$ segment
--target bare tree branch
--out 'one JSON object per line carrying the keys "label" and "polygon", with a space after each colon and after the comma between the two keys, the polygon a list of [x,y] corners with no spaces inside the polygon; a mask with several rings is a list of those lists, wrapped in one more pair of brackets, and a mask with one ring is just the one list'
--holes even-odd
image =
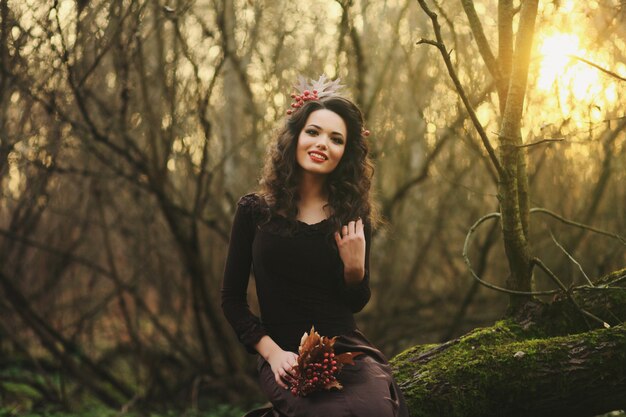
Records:
{"label": "bare tree branch", "polygon": [[423,39],[417,42],[419,44],[424,43],[432,45],[439,49],[450,76],[455,86],[458,93],[462,100],[479,135],[490,157],[493,164],[501,177],[504,175],[504,171],[498,159],[483,127],[477,117],[474,110],[456,73],[444,44],[436,14],[430,10],[424,0],[418,0],[419,4],[429,17],[430,17],[437,41]]}
{"label": "bare tree branch", "polygon": [[494,79],[496,83],[498,91],[503,91],[506,89],[505,84],[505,80],[502,76],[496,59],[493,54],[484,32],[481,22],[475,9],[473,0],[460,0],[469,22],[469,24],[480,53],[485,63],[488,70]]}
{"label": "bare tree branch", "polygon": [[591,281],[578,261],[560,244],[550,229],[550,235],[553,241],[565,254],[579,269],[583,275],[589,285],[593,287],[594,285]]}
{"label": "bare tree branch", "polygon": [[567,219],[549,210],[542,208],[534,208],[529,211],[533,213],[537,212],[546,214],[566,224],[577,227],[585,229],[603,235],[614,238],[619,241],[626,247],[626,238],[618,234],[606,231],[590,226]]}
{"label": "bare tree branch", "polygon": [[618,79],[620,81],[626,81],[626,77],[623,77],[616,73],[607,69],[603,68],[603,67],[588,60],[579,56],[573,55],[567,55],[571,58],[578,60],[587,64],[614,78]]}

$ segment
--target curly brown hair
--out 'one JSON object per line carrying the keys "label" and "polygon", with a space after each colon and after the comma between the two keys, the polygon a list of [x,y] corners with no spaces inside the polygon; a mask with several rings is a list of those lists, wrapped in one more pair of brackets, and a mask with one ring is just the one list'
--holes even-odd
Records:
{"label": "curly brown hair", "polygon": [[283,212],[294,228],[298,211],[297,203],[299,199],[298,188],[301,176],[301,170],[296,158],[296,153],[298,138],[310,114],[316,110],[327,109],[339,115],[346,124],[347,132],[346,148],[338,165],[328,176],[324,186],[327,193],[331,214],[329,218],[334,230],[339,230],[342,225],[360,217],[374,227],[379,221],[376,207],[373,203],[370,192],[371,184],[374,171],[374,165],[368,156],[369,148],[362,134],[364,122],[362,112],[351,100],[337,96],[330,96],[319,100],[309,101],[291,115],[273,144],[269,147],[260,183],[261,189],[260,193],[268,204],[268,221],[271,214]]}

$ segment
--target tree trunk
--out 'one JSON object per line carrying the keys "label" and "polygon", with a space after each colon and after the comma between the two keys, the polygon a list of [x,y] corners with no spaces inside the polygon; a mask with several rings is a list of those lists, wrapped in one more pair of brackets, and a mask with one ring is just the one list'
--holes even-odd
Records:
{"label": "tree trunk", "polygon": [[498,92],[501,120],[498,137],[499,143],[499,157],[494,156],[492,147],[484,129],[476,117],[451,62],[448,51],[443,42],[436,14],[429,9],[424,0],[419,0],[420,5],[432,21],[437,41],[420,40],[438,47],[457,90],[469,112],[473,122],[499,174],[498,195],[500,206],[504,244],[510,270],[507,286],[512,292],[510,299],[509,312],[514,313],[531,298],[528,293],[532,291],[532,258],[528,238],[529,232],[530,203],[525,153],[522,148],[521,125],[531,52],[538,6],[538,0],[527,0],[522,2],[518,27],[515,42],[515,50],[511,52],[512,44],[512,2],[503,0],[498,3],[499,29],[500,41],[499,50],[501,63],[496,62],[475,9],[473,0],[461,0],[480,53],[488,70],[494,78]]}
{"label": "tree trunk", "polygon": [[[550,304],[530,300],[513,316],[490,327],[477,329],[462,337],[440,345],[415,346],[395,357],[392,362],[397,380],[406,397],[411,416],[531,416],[535,417],[560,415],[575,416],[591,416],[626,407],[626,292],[624,287],[602,288],[596,287],[577,292],[574,297],[581,307],[609,321],[614,327],[589,329],[588,324],[579,311],[564,295]],[[598,282],[621,281],[624,286],[626,269],[622,269]]]}
{"label": "tree trunk", "polygon": [[[522,148],[521,124],[533,36],[537,11],[537,0],[523,1],[522,6],[513,62],[505,108],[502,118],[499,136],[500,161],[504,171],[500,178],[499,195],[502,217],[504,244],[511,271],[507,284],[508,288],[518,291],[531,291],[531,258],[528,238],[530,209],[525,155]],[[529,299],[512,294],[509,307],[514,311]]]}

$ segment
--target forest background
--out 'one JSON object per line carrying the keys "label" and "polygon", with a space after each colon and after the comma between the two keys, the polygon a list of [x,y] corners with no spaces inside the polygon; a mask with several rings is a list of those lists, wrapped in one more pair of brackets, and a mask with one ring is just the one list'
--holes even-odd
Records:
{"label": "forest background", "polygon": [[[220,285],[232,218],[238,197],[256,188],[267,147],[283,122],[297,76],[341,78],[349,94],[361,107],[372,135],[368,138],[376,169],[374,183],[376,198],[389,225],[375,232],[372,250],[372,300],[357,319],[364,333],[390,357],[416,344],[443,342],[495,321],[506,312],[508,297],[480,286],[468,273],[462,254],[467,230],[483,215],[498,210],[498,178],[436,48],[416,42],[433,37],[431,23],[417,1],[317,0],[304,2],[207,0],[19,1],[0,0],[0,415],[97,409],[136,412],[178,410],[227,414],[263,401],[256,384],[253,356],[244,352],[220,312]],[[626,3],[617,0],[539,1],[521,132],[527,157],[531,206],[549,209],[568,219],[622,235],[626,230],[626,150],[625,141]],[[626,266],[623,242],[562,223],[551,216],[532,216],[531,247],[568,287]],[[495,81],[483,62],[463,7],[464,2],[428,2],[439,17],[450,58],[479,120],[496,146],[499,114]],[[497,221],[477,230],[469,256],[479,277],[505,287],[509,269]],[[487,42],[497,48],[497,1],[470,1],[481,20]],[[537,290],[555,289],[552,279],[538,271],[534,279]],[[251,284],[250,303],[256,304]]]}

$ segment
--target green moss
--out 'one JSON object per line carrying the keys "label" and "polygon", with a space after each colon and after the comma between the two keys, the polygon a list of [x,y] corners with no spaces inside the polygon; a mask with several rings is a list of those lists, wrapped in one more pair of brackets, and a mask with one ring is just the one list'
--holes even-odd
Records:
{"label": "green moss", "polygon": [[[623,323],[626,319],[626,290],[622,288],[610,289],[583,289],[575,293],[574,297],[578,305],[612,325],[611,329],[605,329],[602,324],[584,319],[580,310],[564,295],[557,297],[551,304],[532,302],[520,317],[501,320],[490,327],[476,329],[457,339],[441,345],[423,345],[407,349],[390,361],[399,384],[405,395],[412,416],[435,416],[462,417],[498,415],[519,416],[532,414],[534,404],[547,395],[553,395],[557,398],[571,398],[572,392],[580,392],[581,388],[591,390],[596,388],[600,377],[601,385],[624,380],[626,371],[626,330]],[[605,277],[600,281],[608,282],[626,274],[625,268]]]}
{"label": "green moss", "polygon": [[[564,369],[577,366],[581,361],[601,365],[607,358],[593,354],[599,346],[610,344],[615,347],[609,352],[618,363],[626,363],[626,330],[622,327],[609,330],[599,329],[582,334],[543,338],[524,339],[525,330],[507,320],[503,320],[488,328],[477,329],[455,341],[439,346],[428,345],[411,348],[392,359],[391,363],[398,382],[406,397],[412,416],[485,416],[493,414],[494,398],[511,399],[517,405],[499,402],[500,411],[517,409],[521,413],[520,405],[531,404],[538,393],[550,392],[565,396],[575,382]],[[520,375],[530,378],[529,383],[521,383],[517,380]]]}

